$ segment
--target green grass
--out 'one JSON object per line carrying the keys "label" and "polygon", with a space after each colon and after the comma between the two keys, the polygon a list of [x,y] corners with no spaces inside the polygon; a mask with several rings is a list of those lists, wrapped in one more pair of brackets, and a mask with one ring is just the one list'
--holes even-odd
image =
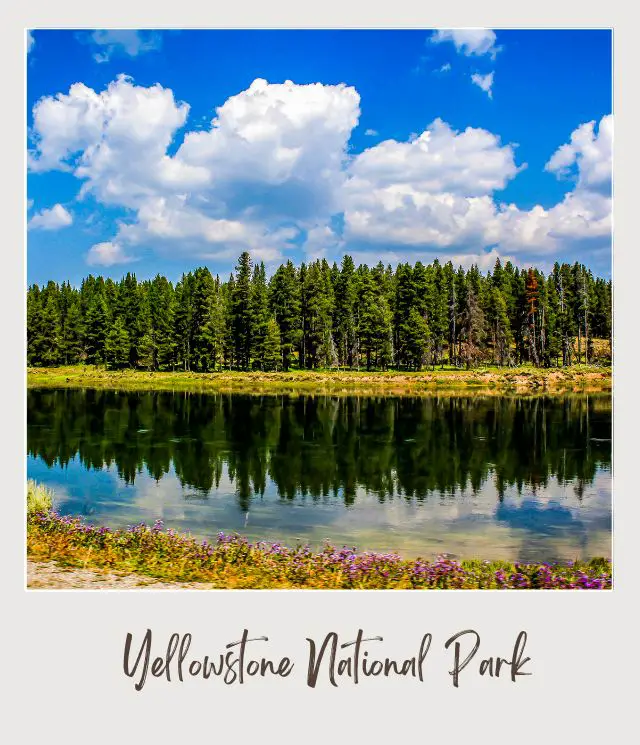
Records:
{"label": "green grass", "polygon": [[252,372],[222,371],[211,373],[177,372],[150,372],[130,370],[111,371],[95,366],[81,366],[50,368],[32,368],[28,370],[27,382],[29,387],[58,387],[133,390],[165,390],[221,393],[341,395],[419,395],[477,393],[496,394],[507,392],[522,394],[611,391],[611,368],[577,365],[569,368],[542,369],[526,366],[516,368],[482,367],[467,371],[449,367],[417,372],[388,371],[378,372],[331,370],[276,372]]}
{"label": "green grass", "polygon": [[29,480],[27,484],[27,514],[28,518],[32,517],[37,513],[47,512],[53,509],[53,491],[41,484],[36,483],[34,480]]}

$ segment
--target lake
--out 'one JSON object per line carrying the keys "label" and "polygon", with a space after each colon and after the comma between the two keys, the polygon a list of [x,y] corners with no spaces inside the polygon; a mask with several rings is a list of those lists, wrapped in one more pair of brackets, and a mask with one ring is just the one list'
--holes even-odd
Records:
{"label": "lake", "polygon": [[293,545],[300,541],[318,547],[326,540],[364,550],[395,551],[408,557],[447,554],[460,558],[553,561],[611,555],[612,489],[611,464],[612,408],[610,394],[530,397],[484,395],[452,397],[264,396],[170,392],[130,392],[69,389],[27,389],[27,474],[54,489],[59,513],[82,515],[88,522],[117,528],[162,518],[166,527],[211,540],[219,532],[238,532],[251,538]]}

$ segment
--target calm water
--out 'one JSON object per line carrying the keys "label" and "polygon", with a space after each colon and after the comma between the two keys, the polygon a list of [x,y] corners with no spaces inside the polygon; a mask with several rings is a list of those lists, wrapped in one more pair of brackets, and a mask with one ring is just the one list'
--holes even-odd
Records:
{"label": "calm water", "polygon": [[395,550],[407,556],[444,554],[492,559],[552,560],[611,555],[611,398],[607,395],[525,399],[513,397],[429,398],[298,397],[30,389],[28,393],[28,476],[55,488],[59,512],[84,515],[88,521],[118,527],[163,518],[165,526],[211,539],[219,531],[244,533],[253,539],[319,545],[326,539],[368,550]]}

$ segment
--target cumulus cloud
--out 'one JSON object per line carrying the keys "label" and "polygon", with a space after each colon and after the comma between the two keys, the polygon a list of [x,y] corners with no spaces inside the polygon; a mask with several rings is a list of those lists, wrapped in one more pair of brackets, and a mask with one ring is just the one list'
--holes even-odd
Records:
{"label": "cumulus cloud", "polygon": [[250,209],[263,215],[276,216],[285,206],[288,217],[294,216],[298,219],[316,218],[319,213],[330,214],[339,208],[334,198],[344,178],[343,168],[348,140],[359,119],[359,96],[354,88],[344,85],[297,85],[290,81],[280,84],[269,84],[266,80],[256,79],[247,90],[230,98],[218,109],[208,131],[188,133],[175,156],[178,162],[192,168],[205,168],[210,175],[211,199],[224,199],[229,207],[236,212]]}
{"label": "cumulus cloud", "polygon": [[585,243],[605,245],[610,241],[612,226],[611,175],[613,128],[613,117],[609,115],[602,118],[596,131],[595,121],[582,124],[571,134],[570,142],[557,149],[544,168],[562,179],[570,177],[575,180],[575,188],[564,196],[563,200],[548,210],[538,205],[528,211],[521,211],[514,205],[502,206],[498,218],[500,238],[504,245],[531,247],[544,251],[553,251],[564,245]]}
{"label": "cumulus cloud", "polygon": [[487,94],[490,99],[492,98],[492,88],[494,80],[494,72],[489,73],[484,75],[477,73],[471,74],[471,81]]}
{"label": "cumulus cloud", "polygon": [[503,247],[522,252],[530,251],[552,253],[567,245],[598,241],[609,241],[611,233],[611,200],[596,193],[578,190],[567,194],[560,203],[547,210],[538,205],[527,211],[522,211],[513,204],[500,206],[492,229],[495,233],[495,238]]}
{"label": "cumulus cloud", "polygon": [[367,128],[364,134],[367,136],[377,136],[378,134],[377,130],[369,128],[368,130]]}
{"label": "cumulus cloud", "polygon": [[580,188],[610,191],[611,185],[613,130],[613,120],[612,115],[602,117],[596,133],[596,121],[591,121],[583,124],[572,133],[569,143],[562,145],[552,156],[545,166],[545,170],[555,174],[561,178],[575,178]]}
{"label": "cumulus cloud", "polygon": [[386,141],[357,155],[350,167],[350,178],[346,186],[345,237],[348,242],[365,243],[453,251],[458,247],[480,246],[500,251],[501,255],[538,254],[557,252],[570,245],[605,245],[611,238],[611,200],[600,188],[603,183],[610,183],[610,152],[612,120],[607,116],[601,123],[598,138],[593,133],[593,126],[581,124],[572,137],[571,157],[562,149],[562,157],[553,155],[548,169],[561,173],[572,165],[578,169],[576,188],[565,195],[562,201],[547,210],[538,204],[530,210],[521,210],[516,205],[501,203],[495,196],[519,172],[512,145],[502,145],[496,136],[484,130],[469,128],[463,132],[456,132],[438,119],[419,137],[406,142]]}
{"label": "cumulus cloud", "polygon": [[97,30],[87,35],[83,35],[80,39],[94,48],[94,58],[98,63],[108,62],[113,56],[123,56],[134,57],[147,52],[160,49],[162,44],[162,38],[160,33],[151,31],[125,30],[113,29],[109,30]]}
{"label": "cumulus cloud", "polygon": [[217,109],[208,129],[188,132],[173,157],[166,153],[177,131],[186,123],[189,105],[175,101],[172,92],[159,85],[147,88],[135,85],[131,79],[121,75],[100,93],[80,83],[72,85],[68,93],[43,98],[34,106],[33,146],[28,160],[32,171],[69,170],[83,181],[81,196],[92,194],[100,203],[125,207],[135,213],[135,222],[121,226],[115,241],[118,245],[144,243],[145,236],[173,242],[184,238],[186,249],[204,251],[208,247],[243,247],[270,255],[283,248],[306,227],[327,219],[340,209],[339,197],[344,180],[347,142],[359,118],[359,94],[347,85],[297,85],[289,81],[276,85],[257,78],[248,89],[232,97]]}
{"label": "cumulus cloud", "polygon": [[32,32],[33,31],[27,30],[27,54],[29,54],[32,50],[35,44],[35,39]]}
{"label": "cumulus cloud", "polygon": [[401,183],[410,184],[423,191],[440,193],[450,191],[467,195],[481,195],[505,187],[508,181],[516,175],[518,168],[515,163],[513,146],[500,144],[500,138],[484,129],[468,127],[462,132],[455,131],[445,122],[437,118],[418,136],[408,142],[399,142],[393,139],[384,141],[356,156],[349,168],[350,179],[375,181],[376,186],[388,186]]}
{"label": "cumulus cloud", "polygon": [[351,156],[348,151],[350,137],[360,118],[360,96],[348,85],[272,83],[259,79],[217,108],[205,129],[188,128],[189,106],[160,85],[145,87],[122,75],[98,92],[78,82],[68,92],[43,98],[35,104],[29,166],[32,171],[67,170],[82,182],[79,199],[89,195],[101,204],[124,209],[125,215],[111,237],[89,250],[87,262],[108,265],[133,261],[145,247],[174,256],[177,250],[194,257],[231,260],[245,248],[266,262],[277,262],[288,249],[301,244],[309,257],[335,255],[340,251],[370,249],[377,256],[396,245],[404,251],[478,257],[479,262],[496,250],[502,255],[551,252],[586,241],[599,246],[610,240],[611,204],[604,185],[610,184],[612,119],[579,125],[568,143],[552,154],[546,169],[561,178],[574,177],[575,185],[556,206],[526,210],[499,201],[498,195],[526,164],[516,164],[515,147],[488,130],[470,127],[459,131],[437,118],[423,132],[404,141],[387,139]]}
{"label": "cumulus cloud", "polygon": [[456,51],[466,56],[478,56],[489,55],[493,60],[500,49],[496,44],[496,34],[491,29],[444,29],[434,31],[430,38],[431,43],[437,43],[450,42],[454,44]]}
{"label": "cumulus cloud", "polygon": [[430,245],[442,248],[481,238],[496,212],[491,193],[502,188],[519,172],[512,146],[502,144],[497,136],[483,129],[469,128],[459,133],[440,119],[436,119],[421,135],[407,142],[388,140],[366,150],[354,158],[349,170],[350,177],[345,187],[345,231],[348,237],[359,240],[386,241],[411,245]]}
{"label": "cumulus cloud", "polygon": [[89,265],[110,266],[117,264],[128,263],[136,259],[126,254],[122,246],[116,243],[110,242],[103,242],[93,246],[89,251],[86,258]]}
{"label": "cumulus cloud", "polygon": [[32,229],[55,230],[72,225],[73,220],[72,215],[60,204],[56,204],[51,208],[47,209],[43,209],[37,213],[29,220],[28,227]]}

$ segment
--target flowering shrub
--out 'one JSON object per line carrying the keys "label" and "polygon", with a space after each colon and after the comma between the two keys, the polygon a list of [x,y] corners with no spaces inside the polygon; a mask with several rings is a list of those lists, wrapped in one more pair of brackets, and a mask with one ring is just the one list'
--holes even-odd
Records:
{"label": "flowering shrub", "polygon": [[357,553],[355,548],[337,548],[327,544],[322,551],[313,551],[309,546],[285,547],[278,543],[250,543],[242,536],[219,533],[216,542],[199,541],[164,528],[160,520],[150,527],[142,523],[119,531],[84,524],[79,518],[61,516],[52,511],[38,511],[28,516],[27,551],[32,559],[52,559],[68,566],[86,566],[117,571],[142,573],[165,580],[206,582],[218,588],[423,589],[611,589],[612,571],[610,560],[602,559],[564,564],[531,564],[479,561],[456,561],[442,556],[431,562],[421,559],[404,559],[393,553]]}

